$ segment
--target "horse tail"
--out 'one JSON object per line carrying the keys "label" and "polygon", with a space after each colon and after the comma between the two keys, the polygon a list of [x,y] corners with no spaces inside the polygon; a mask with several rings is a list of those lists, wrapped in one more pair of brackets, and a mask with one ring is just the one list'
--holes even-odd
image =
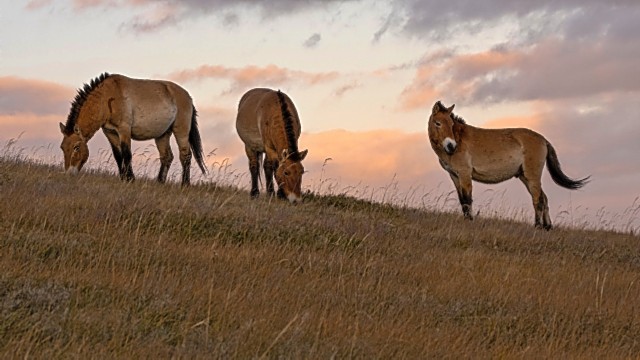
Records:
{"label": "horse tail", "polygon": [[547,154],[546,161],[547,167],[553,181],[560,186],[569,189],[573,190],[581,188],[589,182],[590,176],[580,179],[576,180],[572,179],[562,172],[558,158],[555,150],[551,144],[547,140]]}
{"label": "horse tail", "polygon": [[195,106],[193,106],[192,116],[191,121],[191,126],[189,134],[189,141],[192,152],[203,174],[206,174],[206,169],[203,158],[203,152],[201,139],[198,128],[197,121],[197,112]]}

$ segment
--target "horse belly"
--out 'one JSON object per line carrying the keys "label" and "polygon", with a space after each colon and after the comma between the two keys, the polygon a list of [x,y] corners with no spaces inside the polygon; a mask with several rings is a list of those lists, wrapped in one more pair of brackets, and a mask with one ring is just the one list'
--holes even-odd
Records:
{"label": "horse belly", "polygon": [[154,139],[159,137],[166,133],[175,120],[177,112],[176,107],[171,104],[158,104],[161,105],[154,108],[140,106],[138,107],[134,107],[132,126],[132,138],[135,140],[145,140]]}
{"label": "horse belly", "polygon": [[497,162],[493,164],[480,167],[473,167],[472,178],[476,181],[483,183],[492,184],[503,182],[516,176],[521,172],[521,162]]}

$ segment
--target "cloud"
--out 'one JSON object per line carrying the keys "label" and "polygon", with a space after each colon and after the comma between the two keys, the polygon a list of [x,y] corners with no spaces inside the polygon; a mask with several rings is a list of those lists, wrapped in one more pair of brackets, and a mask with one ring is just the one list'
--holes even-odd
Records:
{"label": "cloud", "polygon": [[325,168],[324,177],[333,179],[342,186],[361,184],[372,187],[382,187],[390,184],[394,179],[407,188],[423,181],[427,173],[438,166],[435,156],[431,153],[425,133],[408,133],[396,130],[378,130],[358,132],[343,130],[332,130],[318,133],[303,133],[298,146],[302,149],[309,149],[309,155],[305,161],[305,167],[309,172],[308,177],[312,179],[319,179],[325,159],[332,158]]}
{"label": "cloud", "polygon": [[337,88],[334,92],[335,96],[337,97],[341,97],[346,93],[363,86],[360,82],[354,80],[354,81],[351,82],[343,85]]}
{"label": "cloud", "polygon": [[[572,36],[571,28],[578,26],[580,30],[591,29],[586,34],[615,23],[615,19],[633,13],[637,14],[640,4],[636,2],[623,0],[603,3],[597,0],[572,0],[556,1],[552,0],[530,1],[491,0],[480,2],[471,2],[463,0],[435,0],[431,1],[409,0],[394,0],[392,4],[391,14],[398,19],[395,26],[400,28],[403,33],[409,36],[422,38],[427,37],[443,39],[461,32],[473,34],[509,22],[517,28],[511,36],[523,39],[534,40],[539,37],[545,37],[551,34],[566,33]],[[378,33],[385,33],[389,26],[388,18],[382,25]]]}
{"label": "cloud", "polygon": [[30,114],[18,114],[12,115],[0,114],[0,132],[3,139],[16,138],[19,136],[23,139],[38,139],[57,140],[62,138],[59,128],[58,123],[64,121],[63,117],[55,115],[41,115],[32,113]]}
{"label": "cloud", "polygon": [[204,79],[208,79],[227,80],[231,83],[229,92],[260,86],[274,87],[292,83],[302,83],[308,85],[314,85],[320,83],[332,81],[338,77],[338,72],[330,72],[316,73],[286,69],[275,65],[259,66],[248,66],[241,68],[236,68],[219,65],[203,65],[197,68],[179,71],[169,74],[168,77],[173,80],[179,82],[183,82],[200,81]]}
{"label": "cloud", "polygon": [[321,35],[319,33],[315,33],[309,37],[303,44],[304,47],[308,48],[312,48],[317,46],[321,39]]}
{"label": "cloud", "polygon": [[69,109],[74,93],[73,89],[51,82],[27,79],[10,76],[0,77],[0,115],[30,114],[43,115],[51,115],[53,114],[63,116]]}
{"label": "cloud", "polygon": [[166,27],[177,24],[180,20],[182,10],[178,4],[163,2],[155,4],[141,15],[135,15],[131,21],[122,24],[122,29],[129,29],[135,32],[142,33],[153,32]]}
{"label": "cloud", "polygon": [[508,48],[503,47],[475,53],[452,54],[448,56],[418,63],[412,82],[406,86],[400,97],[401,109],[408,110],[421,108],[444,96],[457,102],[474,103],[495,103],[509,101],[523,101],[546,100],[552,101],[618,93],[640,92],[640,71],[636,64],[636,59],[640,58],[640,43],[630,39],[613,39],[606,36],[596,41],[580,41],[574,42],[554,37],[546,38],[531,46]]}
{"label": "cloud", "polygon": [[635,154],[640,154],[640,142],[636,140],[640,131],[640,110],[634,94],[627,94],[606,99],[600,98],[583,99],[551,103],[538,114],[542,120],[540,124],[540,130],[557,148],[561,160],[565,157],[576,173],[594,172],[594,179],[611,178],[633,174],[640,177],[640,161],[636,161]]}
{"label": "cloud", "polygon": [[[605,3],[594,0],[583,1],[573,0],[561,1],[517,2],[505,0],[491,0],[478,4],[460,0],[439,0],[426,2],[414,0],[397,0],[392,3],[391,14],[376,35],[385,34],[391,27],[400,28],[401,34],[422,39],[439,40],[441,57],[426,56],[416,63],[402,65],[416,68],[414,79],[405,88],[399,98],[399,106],[403,111],[421,108],[440,98],[448,98],[458,102],[482,104],[516,101],[555,101],[559,99],[572,99],[597,95],[609,96],[614,93],[640,92],[640,72],[635,62],[640,56],[640,44],[632,34],[640,33],[640,3],[624,0]],[[490,31],[500,24],[506,24],[509,34],[492,44],[490,39],[484,46],[487,50],[466,52],[461,48],[456,48],[456,36],[463,34],[478,36],[485,30]],[[392,18],[397,19],[393,26],[389,23]]]}
{"label": "cloud", "polygon": [[515,116],[496,118],[490,120],[484,123],[483,127],[486,128],[496,129],[505,128],[528,128],[533,129],[540,128],[543,120],[540,114],[535,114],[527,116]]}
{"label": "cloud", "polygon": [[41,8],[45,7],[51,4],[52,0],[29,0],[25,6],[26,10],[37,10]]}
{"label": "cloud", "polygon": [[[74,10],[78,12],[95,8],[103,8],[107,9],[128,7],[139,11],[139,13],[133,15],[131,19],[127,20],[122,24],[122,28],[131,30],[139,33],[152,32],[178,24],[187,19],[210,14],[217,14],[222,16],[224,25],[238,24],[238,15],[236,11],[248,9],[258,11],[263,21],[300,12],[337,5],[342,3],[355,2],[360,0],[310,0],[306,1],[290,0],[275,0],[271,1],[255,0],[73,0]],[[25,7],[29,10],[37,10],[47,6],[51,6],[53,2],[49,0],[31,0]]]}
{"label": "cloud", "polygon": [[394,11],[386,18],[386,19],[380,29],[377,30],[374,34],[373,39],[373,43],[378,43],[382,37],[393,25],[397,25],[398,18]]}

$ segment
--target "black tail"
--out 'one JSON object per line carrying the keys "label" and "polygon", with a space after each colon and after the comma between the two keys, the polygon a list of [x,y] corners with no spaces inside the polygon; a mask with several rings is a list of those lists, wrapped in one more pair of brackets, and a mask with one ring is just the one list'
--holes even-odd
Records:
{"label": "black tail", "polygon": [[546,161],[547,167],[553,181],[560,186],[565,188],[574,190],[581,188],[589,182],[590,176],[577,180],[572,179],[562,172],[558,158],[555,150],[551,144],[547,141],[547,148],[548,152],[547,154]]}
{"label": "black tail", "polygon": [[197,112],[195,106],[193,106],[192,118],[191,123],[191,128],[189,134],[189,141],[191,148],[193,154],[203,174],[207,173],[203,158],[203,152],[201,140],[197,124]]}

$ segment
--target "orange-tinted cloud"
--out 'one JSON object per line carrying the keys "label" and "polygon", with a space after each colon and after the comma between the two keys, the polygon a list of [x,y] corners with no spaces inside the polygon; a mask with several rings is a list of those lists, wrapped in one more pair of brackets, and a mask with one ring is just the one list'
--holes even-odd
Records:
{"label": "orange-tinted cloud", "polygon": [[61,139],[61,136],[58,123],[67,120],[61,116],[55,115],[18,114],[15,115],[0,115],[0,130],[1,138],[6,140],[10,138],[15,138],[19,136],[24,139]]}
{"label": "orange-tinted cloud", "polygon": [[287,83],[300,83],[311,85],[335,80],[338,76],[338,72],[332,72],[316,73],[286,69],[275,65],[259,66],[248,66],[240,68],[235,68],[218,65],[203,65],[197,68],[186,70],[178,71],[168,75],[169,78],[178,82],[182,82],[199,81],[205,79],[210,79],[227,80],[231,82],[231,90],[234,90],[266,85],[273,86],[281,85]]}
{"label": "orange-tinted cloud", "polygon": [[[402,110],[412,110],[428,106],[440,98],[446,98],[458,103],[495,103],[509,101],[553,101],[609,94],[636,92],[640,91],[635,61],[640,55],[640,45],[636,42],[623,41],[571,42],[561,39],[551,37],[529,46],[496,49],[470,54],[451,54],[445,57],[437,58],[430,57],[423,60],[417,67],[414,78],[401,94],[399,101]],[[614,57],[610,54],[621,54]]]}
{"label": "orange-tinted cloud", "polygon": [[425,182],[425,175],[437,166],[437,161],[428,144],[426,134],[420,133],[408,133],[396,130],[378,130],[359,132],[355,132],[343,130],[331,130],[326,132],[314,133],[303,133],[298,146],[302,149],[309,149],[309,154],[305,162],[305,167],[310,173],[306,176],[312,181],[318,181],[321,175],[322,166],[326,159],[330,158],[324,169],[324,179],[332,179],[343,186],[362,184],[366,186],[377,187],[387,186],[393,181],[397,181],[407,187]]}
{"label": "orange-tinted cloud", "polygon": [[404,89],[400,96],[400,109],[407,111],[429,107],[436,101],[442,98],[450,99],[457,102],[470,99],[477,90],[478,78],[485,78],[492,77],[496,71],[503,71],[513,65],[519,58],[519,54],[501,51],[491,50],[486,52],[471,54],[456,55],[449,53],[438,52],[423,59],[417,66],[416,73],[411,84]]}
{"label": "orange-tinted cloud", "polygon": [[57,114],[62,115],[69,110],[70,102],[73,98],[74,90],[70,88],[54,83],[40,80],[27,79],[10,76],[0,77],[0,115],[25,114],[31,114],[46,115]]}
{"label": "orange-tinted cloud", "polygon": [[39,9],[48,5],[53,1],[51,0],[29,0],[25,7],[28,10],[35,10]]}
{"label": "orange-tinted cloud", "polygon": [[543,119],[541,119],[540,115],[531,115],[529,116],[517,116],[497,118],[487,121],[482,127],[497,129],[504,128],[526,128],[533,129],[540,128],[542,125]]}

